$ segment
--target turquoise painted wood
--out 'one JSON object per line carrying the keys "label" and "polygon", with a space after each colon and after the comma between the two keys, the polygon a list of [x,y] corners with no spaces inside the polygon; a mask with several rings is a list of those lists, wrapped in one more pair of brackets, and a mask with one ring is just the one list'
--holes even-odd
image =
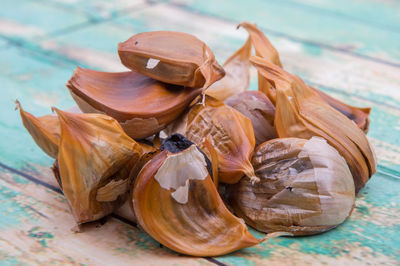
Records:
{"label": "turquoise painted wood", "polygon": [[[0,18],[0,157],[0,265],[65,263],[76,264],[100,264],[121,263],[207,264],[220,263],[229,265],[336,264],[399,264],[400,250],[400,98],[400,37],[398,28],[400,24],[400,4],[395,1],[361,0],[345,1],[311,0],[259,1],[209,1],[185,0],[163,1],[136,1],[31,0],[9,1],[1,1]],[[273,239],[261,245],[211,260],[182,257],[159,245],[145,234],[117,217],[110,218],[106,224],[99,228],[95,225],[82,234],[75,234],[69,231],[73,224],[66,202],[60,194],[48,168],[53,163],[34,143],[21,124],[13,101],[18,98],[26,110],[38,115],[49,114],[51,105],[66,109],[74,104],[64,85],[77,65],[100,70],[117,71],[123,69],[116,53],[118,43],[139,32],[153,30],[177,30],[193,33],[209,44],[221,63],[242,44],[248,36],[244,30],[236,30],[235,25],[242,20],[250,20],[261,26],[279,51],[286,69],[301,76],[305,81],[350,104],[372,107],[370,131],[368,135],[376,150],[379,161],[378,172],[359,195],[354,212],[348,221],[331,232],[311,237]],[[256,89],[256,73],[252,72],[252,89]],[[253,230],[254,235],[262,236]]]}

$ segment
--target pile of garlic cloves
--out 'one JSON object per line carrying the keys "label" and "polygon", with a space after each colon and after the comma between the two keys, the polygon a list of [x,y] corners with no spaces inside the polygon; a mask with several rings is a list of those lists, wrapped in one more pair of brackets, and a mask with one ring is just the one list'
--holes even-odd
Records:
{"label": "pile of garlic cloves", "polygon": [[[141,228],[163,245],[177,252],[194,256],[218,256],[258,244],[268,238],[283,235],[295,236],[322,233],[339,225],[349,217],[354,207],[356,195],[376,171],[376,158],[367,137],[370,109],[350,106],[308,85],[299,77],[284,70],[277,51],[266,37],[254,24],[244,22],[239,25],[249,33],[248,40],[222,66],[218,64],[212,51],[204,42],[187,33],[161,31],[140,33],[119,44],[118,51],[121,61],[130,71],[118,73],[107,73],[78,67],[66,85],[79,109],[61,110],[53,107],[53,113],[38,118],[23,109],[21,103],[17,102],[23,124],[39,147],[55,161],[52,169],[55,177],[66,198],[77,225],[98,220],[116,211],[123,205],[130,205],[130,216]],[[258,91],[248,91],[251,66],[258,70]],[[264,238],[258,239],[249,233],[247,225],[267,234]]]}

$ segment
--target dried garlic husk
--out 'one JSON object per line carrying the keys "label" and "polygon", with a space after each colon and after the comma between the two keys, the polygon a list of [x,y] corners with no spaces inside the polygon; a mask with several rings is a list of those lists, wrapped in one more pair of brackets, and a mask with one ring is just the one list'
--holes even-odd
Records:
{"label": "dried garlic husk", "polygon": [[353,209],[355,200],[354,183],[349,169],[343,157],[321,137],[313,137],[309,140],[290,138],[275,139],[264,143],[256,148],[252,160],[257,175],[261,182],[252,185],[247,179],[243,179],[238,183],[228,187],[229,202],[235,213],[253,227],[264,232],[284,231],[293,233],[293,235],[309,235],[323,232],[333,228],[345,221],[350,215]]}
{"label": "dried garlic husk", "polygon": [[[252,43],[256,51],[256,55],[263,58],[272,63],[280,67],[282,67],[278,52],[261,30],[257,28],[257,26],[248,22],[244,22],[238,25],[244,28],[249,32]],[[314,90],[319,93],[324,100],[330,105],[355,122],[360,129],[362,129],[366,134],[368,131],[369,121],[369,117],[370,108],[360,108],[351,106],[344,103],[334,98],[315,88],[310,87]],[[259,74],[258,79],[259,84],[258,86],[260,91],[266,94],[273,104],[277,103],[276,102],[276,94],[275,89],[263,76]]]}
{"label": "dried garlic husk", "polygon": [[249,59],[251,55],[251,51],[252,47],[250,38],[248,38],[245,44],[238,50],[225,62],[223,66],[226,74],[222,79],[218,81],[213,84],[206,90],[206,94],[211,96],[219,100],[223,101],[231,96],[247,90],[249,86],[250,78],[250,64]]}
{"label": "dried garlic husk", "polygon": [[256,143],[258,145],[266,141],[277,137],[276,132],[274,126],[275,106],[271,102],[266,95],[259,91],[247,91],[234,95],[228,98],[225,102],[225,104],[233,108],[241,113],[247,117],[251,120],[253,126]]}
{"label": "dried garlic husk", "polygon": [[206,88],[223,77],[225,73],[223,68],[217,62],[211,49],[203,42],[194,36],[186,33],[169,31],[155,31],[136,34],[118,46],[118,52],[122,63],[127,67],[149,77],[169,84],[173,84],[195,88]]}
{"label": "dried garlic husk", "polygon": [[344,103],[313,87],[309,87],[318,93],[330,106],[337,110],[350,119],[355,122],[357,126],[367,134],[369,129],[369,125],[370,121],[369,116],[371,109],[372,108],[361,108],[348,105]]}
{"label": "dried garlic husk", "polygon": [[139,139],[148,137],[160,131],[179,116],[195,97],[201,93],[201,89],[195,89],[166,84],[159,82],[133,71],[117,73],[111,73],[95,71],[78,67],[69,81],[67,85],[74,99],[83,112],[92,113],[104,113],[116,119],[130,137]]}
{"label": "dried garlic husk", "polygon": [[329,144],[337,149],[347,162],[354,178],[356,193],[363,187],[369,179],[376,171],[376,160],[372,148],[365,135],[357,126],[356,124],[341,113],[326,103],[319,94],[305,84],[300,78],[285,71],[279,67],[259,57],[252,57],[250,60],[258,70],[276,89],[275,128],[279,138],[290,137],[309,138],[313,136],[320,136],[328,140]]}
{"label": "dried garlic husk", "polygon": [[253,127],[250,120],[239,112],[220,101],[205,94],[204,99],[204,104],[200,102],[194,105],[187,114],[180,118],[172,128],[179,129],[180,133],[196,144],[204,151],[203,141],[206,137],[215,149],[218,155],[219,182],[228,183],[232,184],[237,182],[245,175],[256,183],[257,179],[254,174],[254,170],[250,162],[251,155],[254,149],[255,141]]}
{"label": "dried garlic husk", "polygon": [[18,101],[16,101],[20,114],[23,124],[26,129],[30,134],[34,140],[37,145],[48,155],[53,158],[57,158],[58,150],[58,145],[60,137],[60,131],[59,122],[57,116],[53,115],[47,115],[39,117],[34,117],[31,113],[24,111],[22,107]]}
{"label": "dried garlic husk", "polygon": [[255,245],[262,241],[257,239],[249,233],[244,222],[228,211],[220,197],[210,176],[206,161],[205,156],[196,146],[180,136],[175,136],[173,141],[164,146],[164,150],[145,165],[136,180],[132,199],[138,222],[146,232],[163,245],[177,252],[194,256],[214,256],[226,254],[239,249]]}
{"label": "dried garlic husk", "polygon": [[[57,158],[58,151],[58,147],[60,136],[60,128],[59,121],[58,117],[54,114],[47,115],[39,117],[36,117],[30,113],[25,111],[18,100],[16,100],[16,109],[19,109],[21,118],[24,126],[30,134],[34,140],[37,145],[48,155],[53,158]],[[78,113],[81,111],[76,107],[68,108],[69,112]]]}
{"label": "dried garlic husk", "polygon": [[76,114],[65,112],[55,109],[60,122],[61,135],[57,160],[62,189],[72,211],[73,216],[78,224],[96,220],[108,215],[123,203],[129,187],[129,173],[142,154],[142,149],[136,142],[126,135],[122,128],[116,120],[108,116],[100,114]]}

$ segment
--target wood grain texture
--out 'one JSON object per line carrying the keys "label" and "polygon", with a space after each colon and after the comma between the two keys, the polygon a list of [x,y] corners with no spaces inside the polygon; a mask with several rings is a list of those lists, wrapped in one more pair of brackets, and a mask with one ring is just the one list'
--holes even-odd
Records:
{"label": "wood grain texture", "polygon": [[[109,218],[106,224],[98,228],[93,223],[85,233],[74,234],[69,230],[73,222],[63,196],[56,192],[56,184],[49,169],[53,161],[41,152],[24,129],[12,102],[18,97],[26,110],[38,115],[49,113],[51,105],[66,109],[74,103],[64,85],[77,65],[98,70],[118,71],[126,69],[120,64],[116,45],[137,32],[153,30],[177,30],[195,34],[211,47],[221,63],[243,44],[247,37],[245,30],[236,30],[236,24],[242,20],[250,20],[261,26],[279,51],[286,69],[301,76],[305,81],[350,104],[372,107],[369,139],[375,147],[379,161],[378,172],[361,192],[353,214],[347,222],[328,233],[311,237],[273,239],[261,245],[218,258],[213,262],[234,265],[262,265],[346,264],[382,264],[393,265],[399,263],[400,185],[400,92],[399,16],[400,4],[395,1],[361,0],[346,1],[310,0],[259,1],[217,1],[179,0],[163,1],[121,0],[115,1],[51,0],[4,0],[0,12],[0,133],[0,189],[1,229],[0,254],[1,265],[32,264],[100,264],[124,263],[147,264],[208,264],[209,260],[188,258],[159,247],[157,243],[144,233],[114,217]],[[256,74],[253,70],[251,88],[256,89]],[[262,236],[253,230],[254,235]]]}

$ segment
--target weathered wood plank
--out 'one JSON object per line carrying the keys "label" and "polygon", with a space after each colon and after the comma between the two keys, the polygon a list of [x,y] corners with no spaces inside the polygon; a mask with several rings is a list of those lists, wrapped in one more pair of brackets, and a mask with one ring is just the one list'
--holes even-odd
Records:
{"label": "weathered wood plank", "polygon": [[105,225],[93,224],[84,227],[84,233],[75,233],[70,230],[74,223],[65,200],[63,196],[14,174],[2,171],[0,175],[0,207],[2,215],[0,222],[0,230],[1,234],[0,241],[0,258],[2,262],[33,265],[42,264],[55,264],[118,265],[138,264],[149,265],[161,264],[166,265],[202,265],[213,264],[204,259],[181,256],[165,248],[160,248],[159,244],[137,228],[125,224],[113,218],[109,218]]}
{"label": "weathered wood plank", "polygon": [[141,6],[146,5],[146,0],[117,0],[113,1],[101,0],[72,0],[74,1],[66,0],[40,0],[44,4],[49,5],[53,5],[56,7],[69,10],[71,12],[78,13],[82,13],[90,18],[95,20],[108,19],[122,14],[129,10],[141,8]]}
{"label": "weathered wood plank", "polygon": [[326,0],[283,0],[295,5],[298,8],[308,9],[313,9],[313,12],[316,12],[331,16],[339,17],[339,18],[343,17],[368,25],[371,29],[376,28],[378,31],[381,27],[389,30],[398,31],[400,28],[400,14],[398,11],[400,8],[400,4],[398,1],[362,0],[351,0],[353,1],[339,0],[334,1]]}
{"label": "weathered wood plank", "polygon": [[[327,233],[316,236],[300,238],[283,238],[273,239],[256,247],[246,249],[227,256],[219,257],[219,261],[233,265],[239,265],[256,263],[261,264],[278,265],[283,263],[302,265],[307,262],[316,264],[337,262],[346,263],[356,263],[364,265],[369,263],[390,264],[395,264],[400,252],[399,245],[396,240],[400,235],[398,220],[400,219],[400,196],[397,192],[399,177],[389,174],[378,173],[367,185],[362,191],[356,202],[356,207],[350,219],[342,225]],[[4,172],[1,177],[6,183],[7,188],[13,187],[13,204],[19,204],[19,210],[24,209],[30,215],[29,220],[38,222],[28,225],[26,231],[36,241],[35,246],[44,245],[60,257],[60,251],[53,249],[68,247],[71,240],[75,243],[83,241],[88,243],[100,234],[106,241],[96,238],[101,244],[96,245],[94,249],[104,250],[103,243],[104,242],[115,250],[122,251],[123,255],[118,254],[119,258],[127,253],[132,245],[136,245],[135,256],[139,256],[138,252],[151,252],[160,258],[158,250],[147,250],[148,246],[154,247],[158,246],[134,228],[128,230],[134,230],[136,238],[127,233],[126,229],[122,230],[118,224],[117,230],[114,219],[110,219],[103,227],[94,229],[92,224],[83,234],[73,234],[67,230],[73,223],[72,218],[67,219],[68,210],[62,197],[56,194],[51,196],[57,199],[48,200],[53,191],[45,190],[20,176]],[[21,231],[20,220],[25,221],[25,214],[21,216],[21,211],[15,211],[16,217],[12,216],[6,222],[12,219],[14,225]],[[103,237],[110,232],[120,235],[128,235],[121,238],[126,242],[119,241],[121,247],[116,247],[115,237]],[[63,245],[54,242],[53,238],[58,232],[64,239]],[[51,239],[43,239],[47,233],[52,235]],[[252,229],[252,233],[260,237],[263,236]],[[72,258],[81,258],[82,254],[75,254]],[[143,243],[143,239],[147,239],[150,243]],[[51,180],[51,175],[43,178]],[[93,254],[86,254],[96,257],[93,249]],[[171,257],[178,256],[171,252]],[[22,192],[25,196],[20,199]],[[146,247],[145,251],[141,250],[144,246]],[[64,213],[59,213],[60,208]],[[129,244],[129,249],[124,245]],[[47,232],[37,233],[43,230]],[[11,229],[11,234],[15,232]],[[381,193],[384,189],[385,193]]]}
{"label": "weathered wood plank", "polygon": [[6,36],[14,39],[41,38],[52,32],[72,26],[87,22],[87,18],[82,15],[58,8],[35,1],[25,0],[14,1],[12,0],[1,0],[0,17],[0,35]]}
{"label": "weathered wood plank", "polygon": [[[243,20],[248,20],[256,22],[264,29],[268,30],[271,35],[284,36],[289,39],[297,41],[318,44],[325,47],[342,51],[348,53],[353,53],[362,56],[371,57],[391,63],[396,64],[400,64],[400,53],[399,49],[400,37],[400,32],[396,31],[392,31],[385,28],[375,29],[346,17],[328,16],[324,13],[311,10],[302,9],[285,1],[265,1],[251,0],[244,3],[238,0],[230,1],[175,0],[174,2],[182,8],[203,14],[222,18],[231,21],[239,22]],[[381,9],[378,8],[374,11],[379,15]]]}

